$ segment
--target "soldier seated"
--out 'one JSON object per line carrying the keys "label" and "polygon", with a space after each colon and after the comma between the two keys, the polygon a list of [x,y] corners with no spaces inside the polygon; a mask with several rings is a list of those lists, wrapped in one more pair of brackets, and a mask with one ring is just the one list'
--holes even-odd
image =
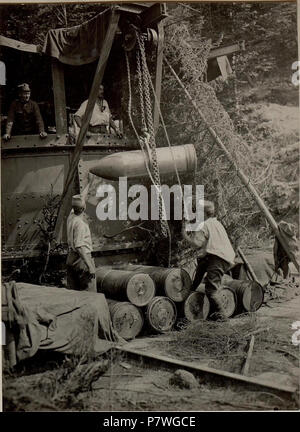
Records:
{"label": "soldier seated", "polygon": [[[98,134],[99,133],[108,133],[110,127],[112,128],[117,136],[122,139],[122,134],[121,134],[112,118],[112,117],[107,101],[103,98],[104,92],[104,86],[100,85],[97,99],[94,108],[90,121],[88,130],[87,135],[88,137],[92,133]],[[82,124],[82,119],[87,106],[88,100],[85,100],[81,105],[79,109],[74,116],[75,129],[76,131],[75,133],[78,137],[79,129]]]}

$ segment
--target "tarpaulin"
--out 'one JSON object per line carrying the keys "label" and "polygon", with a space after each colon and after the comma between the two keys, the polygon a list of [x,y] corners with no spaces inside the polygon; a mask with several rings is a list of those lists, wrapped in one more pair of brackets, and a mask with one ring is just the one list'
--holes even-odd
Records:
{"label": "tarpaulin", "polygon": [[[34,285],[26,283],[13,283],[2,285],[6,292],[2,297],[2,309],[7,312],[3,317],[13,334],[15,341],[16,358],[17,362],[33,356],[40,349],[53,350],[67,354],[78,353],[80,346],[90,337],[92,348],[96,353],[103,353],[111,347],[114,341],[120,343],[125,341],[113,330],[106,298],[103,294],[84,291],[77,291],[60,288]],[[13,297],[18,297],[18,306],[16,310],[14,301],[9,301],[10,295],[9,290],[13,290]],[[22,313],[17,312],[18,308]]]}
{"label": "tarpaulin", "polygon": [[[293,224],[284,221],[280,221],[278,225],[278,229],[281,235],[284,239],[288,247],[290,254],[294,257],[294,261],[298,262],[299,256],[298,242],[296,236],[296,230]],[[275,267],[277,274],[281,268],[283,272],[283,277],[287,279],[289,272],[289,264],[291,261],[290,259],[277,238],[276,236],[273,251],[274,255]]]}
{"label": "tarpaulin", "polygon": [[63,63],[71,65],[81,65],[93,62],[94,61],[99,58],[108,26],[110,15],[110,9],[106,9],[105,11],[99,14],[94,18],[82,24],[73,27],[49,30],[47,34],[42,51],[46,54],[56,58]]}
{"label": "tarpaulin", "polygon": [[[259,283],[263,286],[267,285],[272,279],[276,277],[275,266],[272,251],[256,249],[243,250],[245,256],[254,271]],[[244,280],[245,279],[251,279],[248,273],[245,265],[242,265],[240,271],[238,279]]]}

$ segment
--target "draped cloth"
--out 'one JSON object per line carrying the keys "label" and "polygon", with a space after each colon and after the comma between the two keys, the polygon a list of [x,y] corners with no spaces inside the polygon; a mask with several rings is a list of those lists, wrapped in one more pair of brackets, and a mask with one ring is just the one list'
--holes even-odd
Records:
{"label": "draped cloth", "polygon": [[90,349],[99,354],[104,353],[112,347],[114,342],[123,343],[124,341],[112,328],[109,310],[105,296],[102,294],[85,291],[77,291],[60,288],[21,283],[10,282],[2,285],[2,318],[6,326],[14,336],[16,358],[10,366],[13,366],[20,361],[31,357],[39,350],[50,350],[68,354],[76,353],[89,336]]}
{"label": "draped cloth", "polygon": [[92,19],[82,24],[73,27],[49,30],[47,34],[42,51],[48,55],[57,58],[60,62],[71,65],[81,65],[93,62],[99,58],[108,27],[110,16],[110,9],[105,10]]}

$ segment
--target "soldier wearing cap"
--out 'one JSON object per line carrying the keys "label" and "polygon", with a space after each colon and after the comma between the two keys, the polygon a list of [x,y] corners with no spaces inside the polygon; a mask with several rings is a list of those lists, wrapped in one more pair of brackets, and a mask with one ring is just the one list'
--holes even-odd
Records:
{"label": "soldier wearing cap", "polygon": [[81,195],[76,195],[72,197],[72,210],[67,221],[67,237],[69,249],[67,260],[67,284],[69,289],[90,291],[97,292],[95,276],[95,264],[91,255],[92,249],[92,242],[90,228],[83,218],[86,207],[84,193]]}
{"label": "soldier wearing cap", "polygon": [[14,100],[11,105],[8,114],[5,136],[3,136],[4,140],[9,140],[11,137],[12,128],[15,135],[34,134],[38,132],[41,139],[45,138],[47,134],[44,129],[44,123],[37,103],[30,99],[31,91],[29,86],[26,82],[18,86],[18,99]]}
{"label": "soldier wearing cap", "polygon": [[223,275],[233,266],[235,258],[235,253],[224,227],[214,216],[215,210],[213,202],[204,200],[202,204],[204,213],[204,221],[200,225],[198,231],[194,231],[191,235],[187,235],[184,224],[182,232],[183,238],[189,242],[193,247],[201,249],[198,259],[198,264],[193,283],[193,289],[195,290],[201,282],[205,273],[207,273],[205,283],[205,292],[210,301],[213,310],[217,312],[220,317],[224,318],[224,310],[222,302],[218,292],[221,287]]}

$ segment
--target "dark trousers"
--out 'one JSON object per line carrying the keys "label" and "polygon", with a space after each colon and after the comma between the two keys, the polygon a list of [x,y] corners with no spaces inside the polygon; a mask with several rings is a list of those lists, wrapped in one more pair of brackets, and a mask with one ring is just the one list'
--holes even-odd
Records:
{"label": "dark trousers", "polygon": [[199,258],[197,267],[196,272],[193,283],[193,291],[197,288],[201,282],[205,273],[207,272],[205,283],[205,293],[209,298],[221,288],[222,280],[223,275],[229,270],[230,264],[221,258],[217,256],[211,254],[207,254],[204,258]]}
{"label": "dark trousers", "polygon": [[94,276],[93,279],[87,271],[86,265],[82,258],[77,254],[70,252],[68,256],[67,263],[67,285],[68,289],[77,290],[84,290],[93,292],[97,292],[96,280]]}

